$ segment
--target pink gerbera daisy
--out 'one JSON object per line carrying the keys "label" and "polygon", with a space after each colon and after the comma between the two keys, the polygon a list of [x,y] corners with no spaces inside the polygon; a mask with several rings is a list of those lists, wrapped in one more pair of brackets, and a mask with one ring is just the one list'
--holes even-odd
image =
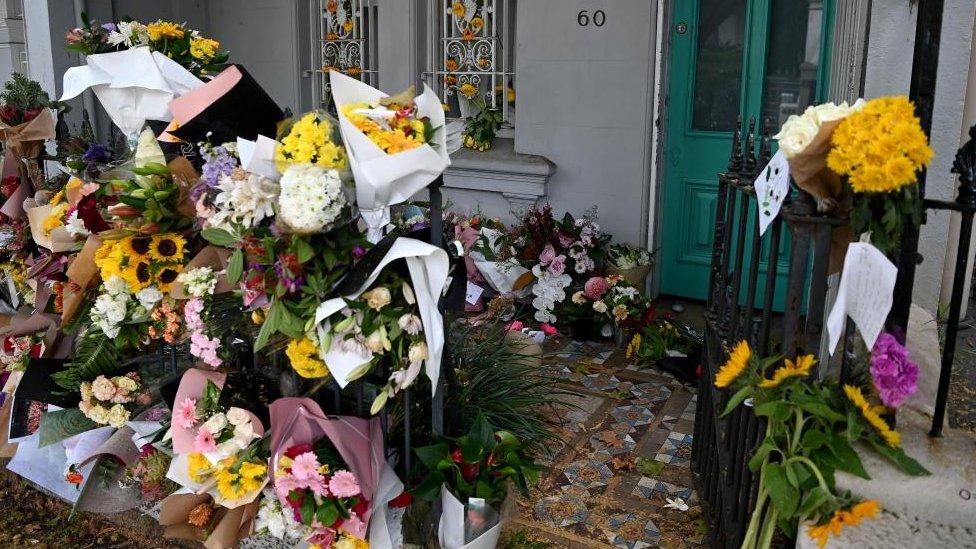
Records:
{"label": "pink gerbera daisy", "polygon": [[299,455],[295,457],[291,465],[291,473],[296,479],[303,480],[307,480],[314,477],[319,474],[318,471],[320,465],[314,453],[308,452]]}
{"label": "pink gerbera daisy", "polygon": [[201,427],[198,431],[193,442],[195,450],[200,453],[208,453],[213,452],[216,448],[216,442],[213,434],[205,427]]}
{"label": "pink gerbera daisy", "polygon": [[337,497],[344,498],[353,497],[360,494],[360,487],[354,474],[345,470],[340,470],[333,475],[329,483],[329,489],[331,493]]}
{"label": "pink gerbera daisy", "polygon": [[198,419],[196,411],[196,401],[191,398],[186,398],[177,404],[173,414],[172,420],[173,424],[179,427],[187,429],[192,427],[197,423]]}

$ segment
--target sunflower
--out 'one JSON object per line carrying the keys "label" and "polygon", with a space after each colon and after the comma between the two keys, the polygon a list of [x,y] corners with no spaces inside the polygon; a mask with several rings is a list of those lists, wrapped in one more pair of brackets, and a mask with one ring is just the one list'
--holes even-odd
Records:
{"label": "sunflower", "polygon": [[152,279],[150,266],[147,260],[139,260],[138,261],[130,262],[129,265],[122,270],[120,275],[128,284],[131,292],[135,293],[147,287]]}
{"label": "sunflower", "polygon": [[182,261],[184,254],[185,240],[182,236],[175,234],[159,234],[152,237],[149,249],[149,255],[152,260],[170,262]]}
{"label": "sunflower", "polygon": [[829,520],[823,524],[810,527],[808,531],[809,537],[817,542],[820,548],[826,547],[830,535],[836,536],[840,535],[844,527],[855,526],[865,519],[876,517],[880,511],[880,506],[876,500],[865,500],[854,505],[848,510],[840,509],[836,510]]}
{"label": "sunflower", "polygon": [[135,254],[137,256],[144,257],[149,253],[152,241],[151,237],[145,236],[133,236],[123,239],[121,242],[124,252]]}
{"label": "sunflower", "polygon": [[176,280],[181,270],[176,266],[166,266],[156,274],[156,282],[161,292],[168,293],[172,285]]}
{"label": "sunflower", "polygon": [[849,385],[844,385],[844,390],[847,397],[859,410],[865,419],[878,433],[885,441],[890,446],[894,448],[900,446],[900,433],[892,429],[880,415],[877,410],[870,405],[859,388]]}
{"label": "sunflower", "polygon": [[751,350],[746,340],[742,340],[732,351],[727,362],[720,369],[716,374],[714,383],[717,388],[724,388],[730,386],[745,370],[751,357]]}
{"label": "sunflower", "polygon": [[810,374],[811,367],[816,363],[816,359],[811,355],[806,355],[798,358],[795,364],[791,359],[785,359],[785,364],[774,372],[772,379],[764,379],[760,382],[759,387],[765,389],[773,388],[778,386],[784,381],[792,377],[804,377]]}

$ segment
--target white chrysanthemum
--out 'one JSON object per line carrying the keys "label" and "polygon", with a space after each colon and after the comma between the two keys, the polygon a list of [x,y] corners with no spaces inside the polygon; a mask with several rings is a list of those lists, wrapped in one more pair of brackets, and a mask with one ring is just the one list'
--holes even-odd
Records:
{"label": "white chrysanthemum", "polygon": [[256,174],[249,174],[245,180],[237,180],[225,174],[220,177],[218,184],[220,191],[214,199],[214,204],[218,211],[210,220],[211,226],[219,226],[231,221],[248,228],[254,227],[264,219],[274,216],[274,204],[278,197],[279,187],[274,181]]}
{"label": "white chrysanthemum", "polygon": [[280,194],[278,198],[278,220],[283,229],[305,234],[320,232],[329,229],[339,217],[346,202],[338,172],[309,164],[295,164],[287,168],[280,181]]}
{"label": "white chrysanthemum", "polygon": [[123,21],[116,24],[118,31],[109,33],[107,41],[110,45],[116,46],[122,44],[127,47],[132,47],[149,43],[149,37],[147,27],[139,22],[134,21],[130,22]]}

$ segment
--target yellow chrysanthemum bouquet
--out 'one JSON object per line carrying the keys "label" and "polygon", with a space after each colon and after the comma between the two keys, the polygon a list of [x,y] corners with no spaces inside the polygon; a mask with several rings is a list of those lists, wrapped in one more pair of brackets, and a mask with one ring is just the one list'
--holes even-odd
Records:
{"label": "yellow chrysanthemum bouquet", "polygon": [[761,476],[756,504],[742,548],[768,548],[778,527],[784,535],[795,537],[793,526],[799,521],[808,522],[806,533],[823,547],[831,535],[839,535],[843,527],[857,525],[862,519],[875,517],[880,509],[875,501],[862,501],[848,492],[836,491],[834,471],[841,471],[863,478],[870,479],[854,445],[859,441],[873,449],[908,475],[925,475],[927,471],[899,447],[900,437],[882,417],[884,406],[871,404],[860,387],[853,385],[839,386],[834,380],[814,380],[816,359],[810,354],[792,360],[776,356],[765,358],[756,357],[745,340],[731,350],[727,361],[714,376],[715,387],[733,390],[722,415],[727,416],[742,405],[766,420],[766,435],[747,464]]}
{"label": "yellow chrysanthemum bouquet", "polygon": [[835,215],[849,215],[854,236],[870,231],[872,243],[888,255],[899,246],[904,223],[918,225],[922,216],[917,186],[918,175],[931,161],[933,153],[911,102],[905,96],[892,96],[866,101],[860,100],[853,105],[828,103],[808,108],[802,115],[791,116],[776,137],[781,150],[789,160],[791,174],[798,186],[818,199],[821,211],[832,210]]}

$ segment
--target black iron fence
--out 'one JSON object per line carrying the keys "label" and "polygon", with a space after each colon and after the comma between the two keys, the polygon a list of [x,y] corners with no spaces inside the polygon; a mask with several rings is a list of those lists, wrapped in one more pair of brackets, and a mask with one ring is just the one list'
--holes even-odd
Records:
{"label": "black iron fence", "polygon": [[[769,133],[766,126],[757,134],[754,120],[745,128],[739,120],[727,169],[719,175],[714,241],[706,315],[705,366],[700,382],[692,461],[698,490],[711,522],[712,546],[734,548],[741,544],[756,498],[758,479],[746,466],[765,428],[748,406],[741,406],[725,418],[718,418],[729,396],[712,385],[715,373],[726,359],[730,346],[745,339],[759,356],[776,354],[793,357],[802,352],[823,356],[825,314],[827,307],[831,252],[837,251],[832,243],[832,230],[848,220],[819,213],[815,198],[795,187],[763,239],[759,236],[757,197],[752,185],[758,173],[770,158]],[[942,436],[962,303],[976,206],[976,125],[970,131],[970,140],[957,153],[953,171],[961,181],[956,201],[923,200],[925,210],[949,210],[961,215],[959,242],[945,332],[945,340],[931,436]],[[850,373],[856,346],[856,331],[849,319],[840,357],[839,377],[844,380]],[[906,335],[907,317],[896,322],[899,333]],[[789,240],[788,251],[783,254],[784,238]],[[916,260],[918,253],[901,255]]]}

